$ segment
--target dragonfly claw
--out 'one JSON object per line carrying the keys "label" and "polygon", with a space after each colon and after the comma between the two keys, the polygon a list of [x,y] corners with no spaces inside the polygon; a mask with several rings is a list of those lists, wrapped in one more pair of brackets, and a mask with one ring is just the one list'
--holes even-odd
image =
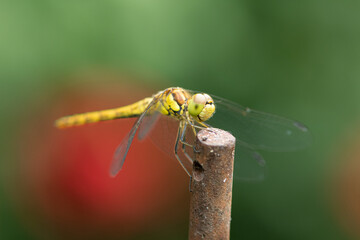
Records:
{"label": "dragonfly claw", "polygon": [[194,153],[200,153],[201,151],[197,149],[196,150],[196,146],[193,146],[193,149]]}

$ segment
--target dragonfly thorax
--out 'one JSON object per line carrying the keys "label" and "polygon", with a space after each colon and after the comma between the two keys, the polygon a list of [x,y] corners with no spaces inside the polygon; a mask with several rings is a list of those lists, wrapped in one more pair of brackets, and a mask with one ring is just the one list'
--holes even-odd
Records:
{"label": "dragonfly thorax", "polygon": [[183,89],[181,88],[167,88],[162,94],[160,104],[161,102],[160,111],[161,113],[178,119],[182,119],[186,117],[186,114],[188,106],[188,102],[191,97],[191,95]]}

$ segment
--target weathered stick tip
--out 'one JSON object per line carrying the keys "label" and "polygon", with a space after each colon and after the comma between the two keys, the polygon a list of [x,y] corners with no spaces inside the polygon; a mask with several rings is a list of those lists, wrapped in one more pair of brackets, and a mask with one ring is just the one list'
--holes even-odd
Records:
{"label": "weathered stick tip", "polygon": [[197,136],[198,142],[199,140],[201,145],[202,144],[215,147],[218,146],[230,146],[234,145],[235,141],[235,137],[230,133],[224,130],[216,128],[207,128],[198,132]]}

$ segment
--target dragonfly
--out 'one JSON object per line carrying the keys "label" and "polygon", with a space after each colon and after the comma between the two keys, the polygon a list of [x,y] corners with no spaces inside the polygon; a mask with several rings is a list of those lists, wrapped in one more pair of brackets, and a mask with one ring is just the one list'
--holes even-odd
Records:
{"label": "dragonfly", "polygon": [[[307,127],[302,123],[282,117],[244,107],[236,103],[226,99],[205,93],[188,90],[178,87],[170,87],[151,96],[129,105],[112,109],[76,114],[60,118],[55,121],[55,126],[60,129],[92,123],[117,119],[138,117],[132,128],[116,149],[110,168],[110,175],[114,177],[121,170],[135,136],[138,131],[138,139],[142,140],[149,136],[157,146],[177,159],[184,171],[192,178],[191,170],[188,166],[193,164],[195,151],[194,140],[197,132],[206,128],[211,128],[213,124],[218,128],[228,131],[234,135],[236,139],[235,170],[234,174],[236,179],[247,180],[263,180],[264,174],[265,160],[259,152],[261,150],[278,152],[299,150],[308,146],[311,142],[311,135]],[[169,133],[175,129],[175,134]]]}

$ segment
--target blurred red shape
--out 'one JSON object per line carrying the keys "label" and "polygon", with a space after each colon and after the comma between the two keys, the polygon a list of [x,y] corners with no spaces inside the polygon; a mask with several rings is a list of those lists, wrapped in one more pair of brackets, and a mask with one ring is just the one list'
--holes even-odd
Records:
{"label": "blurred red shape", "polygon": [[115,178],[109,177],[109,168],[115,149],[133,125],[135,119],[123,119],[60,130],[53,127],[53,123],[56,118],[65,115],[121,106],[148,96],[154,93],[139,90],[136,86],[131,87],[118,84],[99,82],[86,87],[79,85],[66,90],[56,97],[57,104],[34,115],[25,127],[25,136],[20,137],[25,140],[21,151],[20,174],[19,178],[20,188],[16,190],[19,204],[27,205],[24,209],[32,213],[24,218],[32,229],[45,236],[58,235],[64,237],[85,238],[99,234],[104,234],[118,236],[126,236],[143,231],[150,231],[154,228],[163,228],[171,225],[175,226],[186,221],[188,205],[188,177],[177,162],[165,155],[148,140],[142,142],[134,141],[123,168]]}

